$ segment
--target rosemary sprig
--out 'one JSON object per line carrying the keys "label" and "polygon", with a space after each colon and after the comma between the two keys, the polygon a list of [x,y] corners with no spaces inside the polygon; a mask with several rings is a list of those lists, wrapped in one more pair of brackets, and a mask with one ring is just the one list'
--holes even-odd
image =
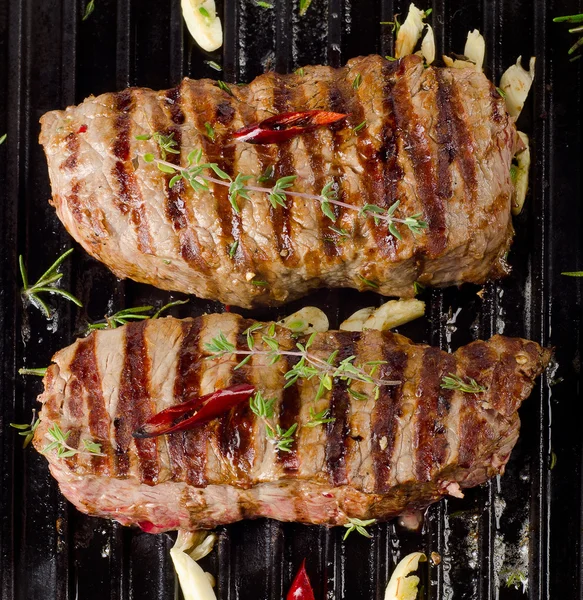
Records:
{"label": "rosemary sprig", "polygon": [[275,325],[271,324],[268,328],[266,334],[261,335],[260,340],[263,344],[262,348],[257,347],[253,334],[267,327],[260,323],[256,323],[245,331],[247,345],[247,349],[238,349],[234,344],[230,342],[222,332],[205,345],[206,350],[210,353],[209,359],[227,356],[243,356],[242,360],[236,365],[235,369],[239,369],[255,355],[266,356],[272,365],[283,356],[292,356],[298,358],[297,362],[284,375],[286,382],[284,388],[288,388],[300,380],[310,380],[315,377],[320,381],[314,401],[318,400],[324,396],[326,392],[332,389],[333,379],[338,378],[346,383],[348,388],[356,381],[375,386],[374,394],[378,395],[380,386],[391,385],[399,385],[399,381],[386,380],[375,376],[377,369],[385,361],[370,361],[360,365],[354,364],[355,356],[349,356],[340,361],[337,360],[338,350],[332,352],[326,360],[309,351],[314,341],[316,333],[312,334],[304,343],[298,341],[294,350],[288,350],[282,349],[275,336]]}
{"label": "rosemary sprig", "polygon": [[40,423],[40,419],[36,415],[36,411],[33,409],[31,422],[28,424],[22,424],[10,423],[10,426],[18,430],[18,435],[23,436],[24,438],[22,447],[25,448],[29,445],[30,441],[33,439],[35,431]]}
{"label": "rosemary sprig", "polygon": [[67,444],[71,431],[63,432],[56,423],[47,430],[47,436],[50,442],[41,452],[44,454],[56,450],[58,458],[67,458],[77,454],[89,454],[99,456],[106,456],[101,451],[101,445],[93,441],[86,439],[83,440],[83,450],[79,450],[78,448],[74,448]]}
{"label": "rosemary sprig", "polygon": [[365,537],[369,538],[373,537],[371,533],[366,530],[366,526],[367,527],[376,523],[376,519],[365,520],[361,520],[357,518],[349,518],[347,523],[343,526],[348,529],[343,537],[343,540],[346,540],[349,535],[354,531],[358,532],[360,534]]}
{"label": "rosemary sprig", "polygon": [[44,368],[20,368],[17,372],[21,375],[31,375],[35,376],[44,377],[46,374],[48,368],[46,367]]}
{"label": "rosemary sprig", "polygon": [[[557,17],[552,20],[558,23],[564,22],[573,23],[583,23],[583,13],[572,15]],[[579,48],[583,46],[583,35],[578,38],[576,42],[569,48],[568,53],[569,55],[573,55]],[[569,33],[583,33],[583,24],[569,29]],[[577,55],[570,60],[575,60],[579,59],[581,55]]]}
{"label": "rosemary sprig", "polygon": [[442,378],[441,389],[458,390],[467,393],[479,394],[480,393],[486,392],[486,388],[480,385],[472,378],[467,377],[465,381],[460,377],[450,372],[449,376],[445,376]]}
{"label": "rosemary sprig", "polygon": [[363,121],[352,129],[353,134],[356,135],[367,126],[367,120]]}
{"label": "rosemary sprig", "polygon": [[294,440],[294,436],[299,424],[295,423],[285,431],[279,425],[274,423],[274,408],[275,398],[268,400],[265,399],[259,390],[250,400],[250,408],[255,415],[262,420],[265,426],[266,436],[275,446],[277,450],[284,452],[290,452]]}
{"label": "rosemary sprig", "polygon": [[82,303],[71,293],[58,287],[57,284],[64,274],[57,271],[62,262],[73,252],[73,249],[69,249],[60,256],[41,276],[36,282],[30,286],[27,272],[22,255],[19,256],[19,266],[23,285],[22,294],[29,302],[41,310],[47,319],[51,317],[51,312],[47,304],[40,298],[38,294],[43,293],[50,293],[60,295],[77,305],[81,307]]}
{"label": "rosemary sprig", "polygon": [[178,300],[169,303],[163,306],[152,315],[144,314],[154,310],[154,306],[142,306],[123,309],[111,315],[105,316],[103,320],[88,324],[87,333],[96,330],[113,329],[126,324],[131,321],[152,319],[156,319],[164,312],[174,306],[187,303],[190,300]]}
{"label": "rosemary sprig", "polygon": [[[247,183],[255,176],[238,173],[234,179],[220,168],[217,163],[202,163],[202,152],[200,148],[189,153],[186,166],[180,166],[166,161],[164,155],[173,149],[171,136],[167,136],[159,143],[161,150],[161,160],[150,153],[140,155],[146,163],[156,163],[158,169],[165,173],[173,174],[168,186],[172,187],[181,179],[187,181],[195,191],[209,191],[208,183],[229,187],[229,199],[234,211],[240,213],[239,198],[250,200],[249,192],[256,192],[266,194],[273,207],[285,206],[285,197],[288,196],[318,201],[324,215],[335,223],[336,217],[332,205],[358,212],[363,217],[371,216],[377,225],[382,222],[387,224],[389,232],[401,241],[403,237],[397,228],[398,223],[408,228],[414,236],[418,235],[428,226],[426,221],[421,219],[421,212],[404,218],[397,217],[396,213],[400,205],[400,200],[395,201],[388,209],[372,204],[366,204],[361,207],[338,200],[335,181],[326,182],[319,195],[294,191],[291,187],[298,176],[284,176],[279,178],[273,187],[264,187]],[[256,179],[257,183],[267,181],[275,171],[271,169]],[[367,124],[363,122],[354,129],[363,128]]]}
{"label": "rosemary sprig", "polygon": [[86,6],[84,14],[82,18],[82,22],[83,21],[87,20],[94,11],[95,7],[95,0],[89,0],[89,1]]}
{"label": "rosemary sprig", "polygon": [[234,95],[231,89],[228,84],[221,80],[217,80],[216,84],[221,90],[234,97]]}

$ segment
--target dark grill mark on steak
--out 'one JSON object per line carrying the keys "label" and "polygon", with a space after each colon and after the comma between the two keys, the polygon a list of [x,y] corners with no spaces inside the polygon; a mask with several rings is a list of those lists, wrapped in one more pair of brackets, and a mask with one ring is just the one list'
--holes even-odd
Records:
{"label": "dark grill mark on steak", "polygon": [[437,194],[443,200],[449,200],[452,196],[451,165],[457,157],[457,145],[454,133],[452,108],[450,102],[451,90],[451,86],[445,77],[440,73],[434,73],[436,89],[436,104],[438,111],[438,117],[436,121],[437,145]]}
{"label": "dark grill mark on steak", "polygon": [[415,464],[415,472],[419,482],[431,481],[434,474],[441,466],[447,458],[448,448],[447,430],[446,421],[449,413],[452,390],[440,389],[442,378],[455,370],[455,358],[451,355],[446,355],[438,348],[427,348],[423,355],[421,369],[419,390],[417,394],[419,398],[416,410],[416,442],[413,446],[417,448]]}
{"label": "dark grill mark on steak", "polygon": [[[391,79],[394,75],[396,68],[392,62],[385,61],[382,66],[382,82],[383,106],[386,116],[381,132],[381,143],[378,156],[383,168],[382,179],[382,185],[377,194],[377,204],[387,210],[397,199],[398,183],[403,178],[403,171],[398,160],[398,131],[395,121],[394,105]],[[374,226],[373,232],[377,247],[384,256],[391,258],[395,257],[396,240],[393,235],[389,234],[387,224],[382,222]],[[375,219],[369,219],[373,224]]]}
{"label": "dark grill mark on steak", "polygon": [[[295,265],[299,262],[293,245],[290,218],[290,204],[292,200],[286,197],[286,206],[269,207],[269,213],[273,228],[278,252],[283,262],[291,266]],[[294,110],[291,88],[287,86],[287,81],[284,77],[274,74],[273,79],[273,107],[276,113],[284,113]],[[295,170],[292,149],[292,140],[277,143],[277,162],[275,166],[275,179],[286,176],[295,174]],[[266,197],[263,201],[269,201]]]}
{"label": "dark grill mark on steak", "polygon": [[[329,180],[325,172],[325,165],[322,146],[323,142],[330,134],[324,129],[306,132],[302,136],[313,177],[315,193],[319,193]],[[318,232],[317,239],[322,241],[310,252],[310,268],[318,268],[321,262],[319,254],[323,251],[325,255],[329,257],[338,256],[342,250],[339,244],[339,236],[328,227],[333,223],[320,209],[316,213],[316,220],[318,224]],[[295,88],[298,99],[297,107],[310,106],[311,98],[307,97],[308,91],[313,89],[298,83]],[[322,82],[317,85],[327,85]],[[297,76],[300,82],[302,77]]]}
{"label": "dark grill mark on steak", "polygon": [[392,469],[394,448],[397,431],[399,411],[402,395],[405,369],[408,359],[407,354],[401,350],[387,346],[384,350],[382,359],[387,363],[381,366],[382,379],[399,381],[403,383],[394,386],[388,385],[380,387],[379,397],[376,401],[371,421],[372,427],[371,449],[376,493],[382,493],[387,492],[391,486],[389,481]]}
{"label": "dark grill mark on steak", "polygon": [[[476,450],[481,446],[480,439],[483,432],[483,418],[477,408],[481,402],[479,396],[474,394],[464,394],[462,405],[460,411],[460,422],[459,427],[460,443],[458,460],[461,467],[470,467],[476,455]],[[461,355],[458,359],[459,363],[465,371],[465,376],[476,380],[478,384],[483,385],[485,377],[498,357],[486,342],[479,341],[468,345],[457,352]]]}
{"label": "dark grill mark on steak", "polygon": [[[183,335],[178,354],[178,360],[174,390],[174,396],[180,403],[191,400],[200,395],[201,356],[200,349],[201,320],[197,319],[192,321],[182,321],[181,326]],[[168,436],[168,447],[171,458],[178,464],[188,483],[197,487],[201,487],[207,484],[206,475],[208,428],[201,426],[188,431],[174,434]]]}
{"label": "dark grill mark on steak", "polygon": [[[326,434],[327,438],[326,449],[326,466],[332,485],[336,486],[348,484],[346,466],[347,442],[349,431],[349,419],[351,411],[351,397],[347,390],[347,383],[339,378],[334,378],[331,394],[329,417],[335,420],[326,424]],[[348,332],[336,332],[335,337],[338,343],[339,352],[336,359],[336,364],[355,354],[356,345],[360,337],[360,333]]]}
{"label": "dark grill mark on steak", "polygon": [[[103,396],[102,383],[97,363],[95,335],[91,335],[87,338],[80,341],[74,356],[70,364],[71,378],[71,386],[75,381],[74,394],[79,397],[79,406],[82,412],[83,394],[85,394],[87,407],[89,431],[94,441],[102,445],[102,452],[106,454],[110,438],[110,421]],[[93,463],[97,471],[102,472],[106,470],[108,463],[108,459],[103,457],[93,457]]]}
{"label": "dark grill mark on steak", "polygon": [[423,204],[423,212],[428,224],[426,232],[428,253],[430,257],[436,256],[443,251],[446,245],[445,230],[445,215],[443,202],[436,192],[434,171],[435,167],[430,146],[428,142],[427,132],[414,109],[407,76],[406,63],[401,60],[396,78],[393,79],[392,94],[396,126],[403,139],[405,150],[411,161],[416,178],[417,192]]}
{"label": "dark grill mark on steak", "polygon": [[[342,89],[333,76],[330,81],[329,88],[329,99],[330,109],[332,112],[343,113],[348,113],[348,98],[344,96]],[[344,141],[346,125],[344,121],[330,125],[330,128],[333,132],[333,155],[337,157],[340,153],[340,149]],[[343,185],[343,172],[335,179],[338,186],[338,199],[344,202],[351,202],[346,196]],[[332,208],[336,217],[337,223],[343,214],[343,208],[333,204]]]}
{"label": "dark grill mark on steak", "polygon": [[[232,409],[228,415],[220,418],[217,434],[220,448],[223,455],[232,466],[238,477],[244,481],[248,480],[250,471],[255,457],[255,451],[253,445],[255,417],[247,401]],[[252,363],[248,363],[232,373],[229,385],[234,385],[244,383],[249,383],[249,365]],[[236,338],[236,349],[248,349],[246,337],[243,333],[254,321],[240,320]]]}
{"label": "dark grill mark on steak", "polygon": [[113,152],[117,159],[113,169],[113,175],[118,184],[117,207],[123,215],[128,215],[137,233],[139,251],[146,254],[154,254],[152,241],[147,222],[143,200],[133,166],[130,161],[130,147],[131,115],[135,105],[130,88],[115,95],[116,110],[120,113],[113,124],[116,135],[112,148]]}
{"label": "dark grill mark on steak", "polygon": [[129,459],[130,447],[132,440],[136,445],[141,481],[151,485],[156,483],[159,473],[159,467],[157,457],[157,442],[156,438],[146,439],[134,439],[131,434],[142,425],[154,413],[150,396],[150,359],[147,352],[145,338],[145,331],[148,321],[127,324],[125,331],[125,349],[124,362],[119,387],[119,396],[115,422],[116,426],[115,439],[117,446],[117,476],[128,476],[130,465]]}
{"label": "dark grill mark on steak", "polygon": [[66,159],[61,165],[61,169],[67,169],[72,170],[76,169],[78,165],[78,161],[80,145],[79,137],[77,133],[72,132],[67,135],[66,140],[66,147],[69,152],[69,155]]}
{"label": "dark grill mark on steak", "polygon": [[217,104],[216,111],[216,120],[221,124],[225,126],[229,126],[232,122],[234,118],[235,114],[235,110],[229,102],[222,101]]}
{"label": "dark grill mark on steak", "polygon": [[[287,431],[294,423],[298,422],[301,407],[301,403],[297,383],[287,388],[283,389],[279,413],[279,423],[283,431]],[[297,435],[295,435],[289,452],[276,451],[276,460],[281,464],[286,473],[292,473],[297,471],[300,465],[300,460],[298,455],[297,440]],[[281,358],[286,372],[293,367],[299,361],[299,357],[291,357],[285,356]]]}
{"label": "dark grill mark on steak", "polygon": [[[447,109],[451,116],[451,131],[456,161],[465,185],[466,191],[465,197],[472,203],[476,201],[477,189],[477,184],[476,163],[473,152],[474,143],[470,131],[468,130],[464,116],[464,109],[459,90],[456,81],[448,82],[442,71],[436,71],[440,88],[445,87],[445,92]],[[448,199],[451,195],[451,189],[449,193]]]}
{"label": "dark grill mark on steak", "polygon": [[167,91],[166,95],[167,99],[167,105],[170,111],[172,122],[177,125],[182,125],[185,121],[185,116],[182,110],[182,106],[181,85],[178,86]]}

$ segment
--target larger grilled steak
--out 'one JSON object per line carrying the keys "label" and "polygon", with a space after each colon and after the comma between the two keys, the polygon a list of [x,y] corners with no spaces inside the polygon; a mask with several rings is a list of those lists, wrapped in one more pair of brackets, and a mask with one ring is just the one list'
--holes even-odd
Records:
{"label": "larger grilled steak", "polygon": [[[244,307],[287,302],[320,287],[377,288],[382,295],[412,297],[415,282],[436,286],[479,283],[507,272],[505,258],[513,233],[510,214],[511,160],[517,145],[517,132],[497,91],[482,73],[472,69],[426,68],[416,55],[392,63],[378,56],[352,59],[343,69],[315,66],[287,76],[268,72],[247,85],[221,89],[212,80],[185,80],[177,87],[161,93],[139,87],[88,99],[78,106],[43,115],[40,140],[46,151],[56,213],[75,239],[119,276]],[[273,167],[273,177],[260,185],[271,187],[280,176],[297,175],[292,190],[318,195],[328,182],[334,182],[340,201],[356,206],[375,205],[386,210],[399,200],[394,217],[405,218],[419,213],[429,226],[416,237],[401,223],[396,238],[382,221],[336,205],[334,223],[322,212],[319,199],[287,197],[285,206],[271,206],[266,193],[251,192],[248,199],[238,197],[240,213],[230,204],[228,189],[212,183],[208,191],[196,191],[183,181],[170,187],[171,175],[136,157],[150,152],[159,159],[163,154],[155,139],[135,140],[154,133],[172,136],[176,145],[166,160],[185,167],[190,151],[202,149],[202,161],[214,162],[233,178],[239,173],[258,177]],[[259,146],[233,140],[233,131],[280,112],[322,109],[349,114],[345,123],[309,132],[283,143]]]}
{"label": "larger grilled steak", "polygon": [[[332,331],[316,335],[309,352],[325,360],[335,351],[334,365],[354,354],[356,366],[369,361],[382,361],[376,376],[401,383],[380,386],[376,399],[372,384],[353,381],[350,394],[345,381],[335,377],[331,390],[316,402],[317,378],[303,379],[284,390],[284,374],[297,358],[273,363],[260,353],[240,369],[232,370],[241,356],[208,357],[207,343],[221,332],[241,350],[249,347],[244,331],[255,322],[228,313],[181,320],[172,318],[133,323],[114,330],[95,332],[56,354],[45,378],[40,424],[33,443],[41,452],[49,442],[49,429],[57,424],[71,447],[84,449],[84,439],[100,443],[104,457],[83,453],[60,458],[54,448],[45,454],[64,495],[82,511],[155,530],[208,528],[246,518],[268,517],[281,520],[331,525],[346,523],[349,518],[386,520],[410,509],[422,508],[449,493],[456,494],[502,472],[520,431],[517,410],[548,361],[550,353],[533,342],[496,336],[487,342],[477,341],[450,354],[391,333],[372,331],[360,333]],[[247,403],[218,419],[190,431],[153,439],[134,439],[131,434],[155,412],[198,395],[242,381],[252,383],[268,398],[275,398],[275,418],[284,430],[296,422],[300,424],[289,452],[277,451]],[[477,394],[441,388],[443,377],[454,373],[467,383],[471,377],[486,390]],[[296,347],[290,331],[278,327],[273,335],[282,349]],[[311,414],[329,408],[332,422],[314,427],[307,426]],[[253,333],[256,350],[270,350],[261,337],[269,333],[266,327]]]}

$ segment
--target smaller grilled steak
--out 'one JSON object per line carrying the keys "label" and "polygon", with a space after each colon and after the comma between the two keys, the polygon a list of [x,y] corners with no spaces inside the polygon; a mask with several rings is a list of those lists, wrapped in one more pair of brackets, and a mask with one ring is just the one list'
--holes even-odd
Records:
{"label": "smaller grilled steak", "polygon": [[[133,323],[114,330],[97,331],[57,353],[44,381],[43,406],[33,444],[41,451],[49,444],[48,430],[56,424],[68,436],[67,444],[83,451],[85,439],[100,443],[104,457],[83,452],[60,459],[54,449],[45,454],[64,495],[84,513],[112,518],[126,525],[138,523],[152,531],[209,528],[247,518],[267,517],[282,520],[339,526],[351,518],[387,520],[407,510],[423,508],[447,494],[480,484],[503,470],[520,431],[517,410],[550,358],[550,352],[531,341],[495,336],[490,341],[476,341],[451,354],[423,345],[416,345],[401,335],[370,330],[360,333],[332,331],[316,335],[308,352],[326,361],[335,350],[334,364],[353,356],[355,366],[380,360],[375,377],[401,383],[381,386],[377,395],[373,384],[355,380],[349,385],[337,376],[321,400],[315,401],[319,378],[300,379],[284,390],[284,375],[298,358],[288,356],[271,365],[267,353],[254,355],[241,369],[233,369],[242,356],[209,357],[207,343],[221,333],[240,350],[249,349],[245,330],[256,323],[228,313],[182,320],[171,318]],[[245,403],[222,417],[192,430],[152,439],[134,439],[131,434],[152,415],[165,408],[226,386],[246,382],[253,384],[268,398],[275,398],[275,420],[284,429],[299,423],[290,452],[279,451],[267,437],[265,426]],[[468,383],[472,377],[485,392],[470,393],[442,388],[443,378],[453,373]],[[309,428],[310,411],[319,412],[329,407],[334,422]],[[295,341],[288,330],[277,327],[274,334],[280,349],[295,349]],[[269,350],[264,340],[268,325],[253,333],[255,351]]]}

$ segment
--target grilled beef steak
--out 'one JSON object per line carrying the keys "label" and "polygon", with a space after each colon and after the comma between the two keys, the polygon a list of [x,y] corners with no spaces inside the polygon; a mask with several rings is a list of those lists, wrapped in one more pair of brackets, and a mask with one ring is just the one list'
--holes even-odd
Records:
{"label": "grilled beef steak", "polygon": [[[284,390],[284,375],[299,357],[286,357],[271,365],[265,340],[267,326],[254,332],[254,358],[238,370],[233,369],[242,356],[209,357],[208,342],[220,333],[239,349],[249,349],[245,330],[256,322],[228,313],[181,320],[171,318],[133,323],[114,330],[97,331],[56,354],[46,376],[39,423],[33,444],[41,451],[50,443],[49,429],[57,424],[72,447],[83,450],[86,439],[100,444],[104,457],[83,453],[60,458],[54,448],[45,454],[64,495],[82,511],[155,530],[208,528],[246,518],[267,517],[281,520],[330,525],[344,524],[350,518],[387,520],[407,510],[421,508],[448,494],[460,494],[460,488],[475,486],[502,472],[520,431],[517,410],[548,361],[551,353],[533,342],[497,336],[487,342],[477,341],[449,354],[438,349],[413,343],[400,335],[370,330],[361,333],[333,331],[317,334],[309,350],[311,356],[327,360],[334,351],[333,364],[355,355],[354,366],[380,360],[375,377],[400,383],[380,386],[377,398],[371,383],[334,378],[332,388],[315,402],[319,378],[301,379]],[[266,428],[245,403],[222,417],[190,431],[149,439],[134,439],[131,434],[156,412],[197,395],[247,381],[262,391],[265,399],[276,398],[274,418],[285,431],[296,421],[299,425],[289,452],[279,451],[266,435]],[[442,388],[443,378],[453,373],[469,383],[472,377],[485,391],[476,394]],[[290,331],[277,327],[273,337],[282,349],[296,349]],[[332,422],[314,427],[306,426],[314,414],[329,407]]]}
{"label": "grilled beef steak", "polygon": [[[322,286],[367,289],[372,284],[383,295],[409,297],[414,295],[414,282],[435,286],[479,283],[507,272],[505,258],[513,233],[510,214],[511,160],[518,144],[516,130],[497,91],[482,73],[472,69],[426,68],[416,55],[392,63],[376,55],[351,60],[344,68],[306,67],[303,74],[278,75],[270,71],[247,85],[221,89],[212,80],[185,80],[177,87],[161,93],[139,87],[88,99],[79,106],[44,114],[40,139],[48,160],[54,207],[69,232],[89,253],[106,264],[118,276],[245,307],[285,303]],[[331,181],[340,201],[355,206],[374,205],[386,211],[399,200],[393,216],[402,219],[418,214],[429,225],[416,236],[402,223],[396,223],[397,236],[388,231],[387,223],[346,207],[332,206],[334,221],[324,214],[317,198],[286,197],[284,206],[272,206],[266,193],[250,191],[249,198],[236,197],[239,213],[229,200],[229,188],[210,182],[208,191],[194,189],[183,180],[170,186],[172,175],[137,157],[145,153],[185,167],[189,153],[202,149],[201,161],[215,163],[234,179],[238,173],[254,176],[245,184],[270,188],[279,177],[297,175],[291,190],[316,195]],[[315,130],[278,144],[255,145],[235,140],[231,135],[238,129],[277,113],[320,109],[349,114],[345,122]],[[135,140],[154,133],[172,137],[171,149],[164,151],[155,140]],[[272,167],[273,176],[258,184],[257,179]]]}

